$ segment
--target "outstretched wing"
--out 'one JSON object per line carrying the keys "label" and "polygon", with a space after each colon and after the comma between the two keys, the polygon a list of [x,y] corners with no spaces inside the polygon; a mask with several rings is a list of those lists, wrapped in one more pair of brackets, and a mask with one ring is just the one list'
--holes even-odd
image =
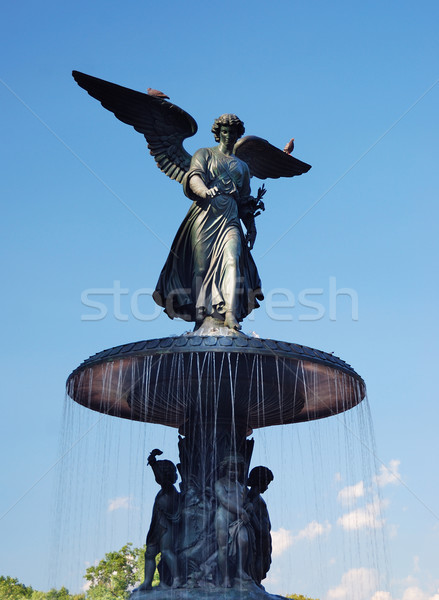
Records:
{"label": "outstretched wing", "polygon": [[121,121],[134,127],[134,129],[145,136],[151,153],[160,169],[171,178],[181,182],[190,165],[191,155],[183,148],[183,140],[197,133],[197,124],[191,116],[179,107],[161,98],[148,95],[74,70],[72,74],[76,82],[93,97],[100,101],[103,107],[112,112]]}
{"label": "outstretched wing", "polygon": [[291,177],[305,173],[309,171],[312,166],[295,158],[283,151],[277,148],[264,139],[256,136],[246,136],[237,141],[234,148],[234,154],[248,165],[251,175],[261,179],[287,177]]}

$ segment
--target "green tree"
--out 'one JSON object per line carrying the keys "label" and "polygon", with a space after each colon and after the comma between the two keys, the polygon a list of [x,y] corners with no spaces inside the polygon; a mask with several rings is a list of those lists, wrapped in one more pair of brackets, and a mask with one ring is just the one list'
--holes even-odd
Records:
{"label": "green tree", "polygon": [[144,560],[145,547],[141,548],[133,548],[133,544],[129,543],[117,551],[107,553],[97,566],[89,567],[86,572],[85,578],[90,582],[90,587],[87,593],[87,598],[91,600],[126,600],[129,596],[128,589],[136,586],[143,580]]}
{"label": "green tree", "polygon": [[70,595],[68,590],[63,586],[60,590],[55,590],[57,589],[53,588],[46,593],[46,597],[45,600],[71,600],[72,596]]}
{"label": "green tree", "polygon": [[317,599],[313,599],[309,597],[299,594],[291,594],[284,596],[287,598],[295,600],[319,600]]}
{"label": "green tree", "polygon": [[20,583],[18,579],[9,576],[5,577],[0,575],[0,596],[1,600],[23,600],[31,598],[33,592],[32,588]]}
{"label": "green tree", "polygon": [[30,596],[30,600],[86,600],[85,594],[74,595],[70,595],[68,590],[63,586],[61,589],[57,590],[53,588],[47,592],[37,591],[33,590],[32,596]]}

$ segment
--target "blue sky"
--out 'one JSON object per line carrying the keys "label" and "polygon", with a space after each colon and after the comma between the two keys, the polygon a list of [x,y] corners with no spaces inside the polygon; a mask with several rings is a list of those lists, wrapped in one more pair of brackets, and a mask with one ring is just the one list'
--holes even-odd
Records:
{"label": "blue sky", "polygon": [[[367,406],[326,422],[256,432],[256,459],[276,473],[266,497],[272,516],[276,553],[266,589],[278,593],[297,592],[327,600],[346,599],[354,587],[359,600],[438,600],[439,586],[437,551],[439,539],[437,401],[437,255],[438,5],[434,2],[243,2],[158,4],[149,2],[14,2],[4,8],[1,27],[1,159],[3,288],[1,309],[3,338],[1,390],[5,414],[1,424],[0,571],[42,590],[54,585],[80,589],[85,566],[127,541],[143,543],[155,490],[143,461],[148,450],[161,446],[176,461],[176,432],[104,419],[63,402],[65,378],[82,360],[101,349],[131,341],[182,333],[188,327],[156,313],[150,296],[176,230],[189,206],[178,184],[167,179],[154,165],[142,137],[118,121],[73,82],[72,68],[139,90],[160,88],[197,120],[200,132],[185,145],[190,152],[213,143],[210,132],[213,119],[223,112],[234,112],[244,120],[248,134],[260,135],[280,147],[295,136],[295,155],[314,166],[307,176],[267,182],[266,211],[258,220],[258,238],[253,252],[268,300],[243,327],[263,337],[292,341],[334,352],[352,364],[366,380],[376,442],[367,431]],[[96,320],[97,311],[81,303],[81,295],[95,291],[108,310],[105,318]],[[119,312],[113,305],[117,285],[123,289]],[[60,447],[68,449],[78,442],[56,468]],[[320,303],[319,313],[304,305],[308,298]],[[62,548],[56,562],[57,536]],[[333,293],[348,288],[347,296]]]}

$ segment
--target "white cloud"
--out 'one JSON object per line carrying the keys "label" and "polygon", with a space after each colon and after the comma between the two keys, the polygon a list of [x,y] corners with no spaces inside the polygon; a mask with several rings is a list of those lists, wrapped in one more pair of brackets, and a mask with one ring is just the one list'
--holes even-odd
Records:
{"label": "white cloud", "polygon": [[124,497],[119,497],[112,499],[109,500],[108,505],[108,512],[110,512],[121,509],[128,509],[132,507],[131,504],[131,498],[128,496]]}
{"label": "white cloud", "polygon": [[[327,596],[327,600],[349,600],[352,598],[359,600],[368,600],[376,595],[375,591],[378,581],[378,572],[374,569],[358,568],[356,569],[351,569],[342,576],[340,584],[336,587],[329,590]],[[390,597],[384,596],[375,598],[375,600],[390,600]]]}
{"label": "white cloud", "polygon": [[342,478],[341,473],[337,472],[334,477],[334,480],[337,482],[341,482],[342,480]]}
{"label": "white cloud", "polygon": [[[377,591],[371,596],[370,600],[439,600],[439,589],[434,593],[432,587],[427,591],[421,587],[418,580],[412,575],[409,575],[397,583],[402,585],[401,586],[397,595],[394,599],[389,591]],[[414,557],[415,566],[416,568],[416,561],[417,557]]]}
{"label": "white cloud", "polygon": [[371,600],[392,600],[392,596],[391,596],[390,592],[386,591],[376,591],[371,598]]}
{"label": "white cloud", "polygon": [[407,587],[414,586],[418,583],[417,579],[412,575],[408,575],[407,577],[401,580],[401,583]]}
{"label": "white cloud", "polygon": [[271,532],[272,540],[272,556],[279,556],[285,552],[293,543],[293,537],[292,532],[281,527],[279,530]]}
{"label": "white cloud", "polygon": [[341,516],[337,522],[344,530],[376,529],[378,529],[383,527],[385,521],[381,514],[381,510],[387,502],[381,501],[377,498],[372,502],[367,504],[363,507],[354,510]]}
{"label": "white cloud", "polygon": [[401,476],[399,472],[400,460],[393,459],[389,461],[389,466],[381,465],[379,473],[374,479],[378,486],[383,487],[390,484],[399,484]]}
{"label": "white cloud", "polygon": [[306,539],[310,541],[318,537],[327,533],[331,530],[331,525],[327,522],[324,524],[319,523],[316,521],[312,521],[296,535],[292,538],[294,542]]}
{"label": "white cloud", "polygon": [[406,589],[403,594],[402,600],[427,600],[428,596],[427,595],[422,589],[417,586],[411,586]]}
{"label": "white cloud", "polygon": [[365,488],[364,483],[365,482],[361,481],[356,484],[351,486],[348,486],[340,490],[338,494],[338,500],[345,506],[351,504],[352,500],[360,498],[365,495]]}
{"label": "white cloud", "polygon": [[272,552],[273,556],[279,556],[295,543],[304,540],[312,541],[314,539],[327,533],[331,530],[331,526],[327,521],[323,524],[319,523],[316,521],[312,521],[295,535],[291,531],[281,528],[279,530],[271,532],[272,538]]}

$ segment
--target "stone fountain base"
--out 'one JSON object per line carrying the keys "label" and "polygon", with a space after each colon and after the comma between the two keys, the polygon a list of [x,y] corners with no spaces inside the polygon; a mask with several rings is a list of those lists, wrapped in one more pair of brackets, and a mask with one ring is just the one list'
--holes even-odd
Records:
{"label": "stone fountain base", "polygon": [[217,587],[208,589],[203,588],[164,589],[159,586],[148,591],[135,591],[131,593],[130,600],[285,600],[283,596],[269,594],[262,588],[251,582],[246,582],[232,588],[227,588]]}

